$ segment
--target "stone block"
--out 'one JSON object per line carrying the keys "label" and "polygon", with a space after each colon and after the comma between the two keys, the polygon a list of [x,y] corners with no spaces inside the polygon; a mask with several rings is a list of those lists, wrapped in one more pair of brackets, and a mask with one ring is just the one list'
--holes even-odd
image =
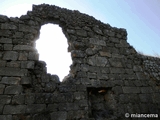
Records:
{"label": "stone block", "polygon": [[88,64],[92,65],[93,66],[100,66],[104,67],[108,62],[106,58],[105,57],[101,57],[91,56],[93,57],[89,57],[88,60]]}
{"label": "stone block", "polygon": [[90,78],[97,78],[97,74],[96,73],[92,73],[88,72],[87,77]]}
{"label": "stone block", "polygon": [[0,60],[0,67],[5,67],[6,65],[6,61],[2,60]]}
{"label": "stone block", "polygon": [[23,92],[23,89],[21,85],[11,85],[13,86],[8,86],[5,88],[5,92],[3,93],[8,94],[19,94]]}
{"label": "stone block", "polygon": [[74,99],[77,100],[82,100],[86,98],[85,93],[83,92],[74,92]]}
{"label": "stone block", "polygon": [[12,39],[8,38],[0,38],[0,43],[12,43]]}
{"label": "stone block", "polygon": [[3,94],[5,86],[6,85],[0,84],[0,94]]}
{"label": "stone block", "polygon": [[[159,105],[160,101],[160,94],[158,93],[153,93],[152,98],[154,103],[158,103]],[[151,96],[150,95],[150,97],[151,97]]]}
{"label": "stone block", "polygon": [[28,59],[31,60],[39,60],[39,54],[35,52],[29,52]]}
{"label": "stone block", "polygon": [[18,61],[19,60],[27,60],[28,58],[28,53],[24,53],[26,52],[22,53],[19,53]]}
{"label": "stone block", "polygon": [[37,34],[37,30],[36,30],[30,26],[22,24],[19,24],[19,31],[32,33],[35,34]]}
{"label": "stone block", "polygon": [[118,73],[116,74],[121,73],[125,73],[125,70],[122,68],[110,68],[110,72],[115,74]]}
{"label": "stone block", "polygon": [[119,97],[119,102],[123,104],[125,104],[129,102],[129,94],[120,94]]}
{"label": "stone block", "polygon": [[94,32],[98,34],[103,35],[102,31],[100,30],[98,26],[94,26],[93,29]]}
{"label": "stone block", "polygon": [[35,113],[44,112],[46,109],[46,105],[44,104],[29,104],[28,106],[27,104],[26,113]]}
{"label": "stone block", "polygon": [[11,96],[7,95],[0,95],[0,104],[10,104],[11,100]]}
{"label": "stone block", "polygon": [[27,45],[15,45],[13,48],[13,50],[26,51],[32,51],[36,49],[31,46]]}
{"label": "stone block", "polygon": [[21,64],[21,68],[23,68],[34,69],[35,63],[34,61],[22,61]]}
{"label": "stone block", "polygon": [[15,38],[23,38],[24,35],[23,32],[15,32],[14,36],[12,37]]}
{"label": "stone block", "polygon": [[0,120],[12,120],[12,115],[0,115]]}
{"label": "stone block", "polygon": [[136,72],[141,72],[142,70],[141,66],[133,66],[133,70]]}
{"label": "stone block", "polygon": [[4,50],[12,50],[13,46],[12,44],[4,44]]}
{"label": "stone block", "polygon": [[20,61],[10,61],[12,62],[7,62],[6,65],[7,67],[11,67],[18,68],[20,67]]}
{"label": "stone block", "polygon": [[75,33],[75,30],[71,29],[67,29],[67,32],[73,34]]}
{"label": "stone block", "polygon": [[65,103],[60,103],[58,106],[58,110],[61,111],[67,111],[67,104]]}
{"label": "stone block", "polygon": [[115,94],[122,94],[123,92],[122,87],[120,86],[116,86],[111,89],[113,90]]}
{"label": "stone block", "polygon": [[68,103],[66,104],[67,110],[67,111],[74,110],[78,110],[79,108],[79,104],[77,103]]}
{"label": "stone block", "polygon": [[108,74],[106,74],[98,73],[97,79],[98,78],[99,79],[108,80],[109,78]]}
{"label": "stone block", "polygon": [[117,38],[113,37],[109,37],[109,41],[113,42],[114,43],[119,43],[121,41]]}
{"label": "stone block", "polygon": [[24,114],[26,109],[26,105],[5,105],[4,108],[3,114],[13,114],[11,115],[16,114]]}
{"label": "stone block", "polygon": [[76,30],[76,33],[78,36],[87,37],[87,32],[84,30]]}
{"label": "stone block", "polygon": [[123,67],[122,64],[119,59],[115,59],[111,58],[110,60],[109,58],[109,61],[112,67]]}
{"label": "stone block", "polygon": [[143,74],[145,73],[139,73],[137,72],[136,74],[138,79],[141,80],[145,80],[147,77]]}
{"label": "stone block", "polygon": [[56,104],[48,104],[46,111],[52,112],[56,112],[58,109],[58,104],[54,103]]}
{"label": "stone block", "polygon": [[26,69],[12,68],[8,68],[2,67],[0,70],[0,75],[13,76],[26,76],[28,71]]}
{"label": "stone block", "polygon": [[67,112],[63,111],[58,111],[60,112],[53,112],[49,115],[51,115],[51,120],[67,120]]}
{"label": "stone block", "polygon": [[18,56],[18,52],[12,51],[9,51],[5,52],[3,56],[3,60],[17,60]]}
{"label": "stone block", "polygon": [[8,20],[9,20],[7,16],[3,15],[0,15],[0,22],[8,22]]}
{"label": "stone block", "polygon": [[12,84],[18,85],[20,82],[21,78],[19,77],[3,77],[1,82],[0,83],[7,84],[8,84],[11,85],[9,84],[14,85]]}
{"label": "stone block", "polygon": [[124,93],[140,93],[140,88],[138,87],[122,87]]}
{"label": "stone block", "polygon": [[29,93],[25,95],[25,104],[33,104],[35,101],[35,94]]}
{"label": "stone block", "polygon": [[2,115],[3,111],[4,104],[0,104],[0,115]]}
{"label": "stone block", "polygon": [[9,30],[0,30],[0,36],[8,37],[12,35],[12,32]]}
{"label": "stone block", "polygon": [[91,44],[102,46],[106,46],[106,42],[104,40],[100,40],[96,38],[90,38],[89,41],[90,45]]}
{"label": "stone block", "polygon": [[12,100],[12,104],[16,105],[19,104],[17,105],[24,104],[24,95],[17,95],[13,96]]}
{"label": "stone block", "polygon": [[101,51],[99,52],[101,56],[110,57],[111,57],[111,53],[109,52],[105,52]]}
{"label": "stone block", "polygon": [[22,77],[21,82],[22,85],[31,84],[32,83],[31,78],[32,77]]}
{"label": "stone block", "polygon": [[149,103],[153,102],[152,99],[151,94],[139,94],[140,101],[143,103]]}
{"label": "stone block", "polygon": [[71,53],[72,58],[81,58],[85,57],[85,53],[79,50],[72,50]]}
{"label": "stone block", "polygon": [[153,91],[151,87],[141,87],[141,93],[153,93]]}
{"label": "stone block", "polygon": [[7,23],[3,23],[2,25],[1,23],[1,29],[6,29],[13,30],[17,29],[17,26],[12,24]]}

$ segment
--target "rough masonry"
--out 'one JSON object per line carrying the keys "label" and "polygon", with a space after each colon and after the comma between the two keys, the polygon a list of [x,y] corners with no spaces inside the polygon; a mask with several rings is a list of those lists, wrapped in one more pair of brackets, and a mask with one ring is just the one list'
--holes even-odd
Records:
{"label": "rough masonry", "polygon": [[[125,120],[125,113],[136,113],[159,114],[160,118],[160,58],[146,56],[138,54],[134,48],[127,43],[127,33],[125,29],[112,27],[108,24],[103,23],[89,15],[83,14],[78,11],[73,11],[52,5],[43,4],[41,5],[33,5],[33,10],[27,12],[27,15],[23,15],[19,18],[8,17],[0,14],[0,120]],[[35,41],[38,40],[40,33],[41,26],[48,23],[58,24],[62,29],[68,41],[68,51],[71,52],[72,62],[69,75],[61,83],[57,75],[51,75],[46,72],[46,66],[45,62],[39,60],[37,51],[35,48]],[[132,118],[128,117],[127,120]]]}

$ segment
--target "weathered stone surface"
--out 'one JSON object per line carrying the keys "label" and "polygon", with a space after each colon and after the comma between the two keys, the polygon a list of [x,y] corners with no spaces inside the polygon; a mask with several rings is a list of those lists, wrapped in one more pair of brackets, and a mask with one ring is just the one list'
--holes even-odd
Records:
{"label": "weathered stone surface", "polygon": [[0,95],[0,104],[9,104],[11,101],[11,96],[7,95]]}
{"label": "weathered stone surface", "polygon": [[10,30],[0,30],[0,36],[8,37],[12,34]]}
{"label": "weathered stone surface", "polygon": [[12,44],[4,44],[4,50],[12,50],[13,46]]}
{"label": "weathered stone surface", "polygon": [[21,63],[21,68],[23,68],[34,69],[35,62],[33,61],[24,61],[22,62]]}
{"label": "weathered stone surface", "polygon": [[33,51],[35,49],[31,46],[27,45],[17,45],[13,47],[13,50],[28,51]]}
{"label": "weathered stone surface", "polygon": [[116,73],[118,74],[119,73],[125,73],[125,70],[122,68],[117,68],[113,67],[115,68],[110,68],[110,72],[113,73],[117,74]]}
{"label": "weathered stone surface", "polygon": [[67,112],[63,112],[62,110],[62,112],[60,111],[58,112],[52,112],[51,115],[51,120],[56,120],[54,119],[59,120],[66,120],[67,118]]}
{"label": "weathered stone surface", "polygon": [[104,57],[100,57],[92,56],[94,57],[89,57],[88,60],[88,64],[95,66],[100,66],[104,67],[107,63],[107,59]]}
{"label": "weathered stone surface", "polygon": [[1,29],[11,29],[12,30],[17,29],[17,26],[12,24],[4,23],[5,24],[1,24]]}
{"label": "weathered stone surface", "polygon": [[8,17],[4,15],[0,15],[0,22],[4,22],[8,21]]}
{"label": "weathered stone surface", "polygon": [[12,115],[0,115],[0,120],[12,120]]}
{"label": "weathered stone surface", "polygon": [[9,86],[5,88],[5,92],[3,93],[8,94],[19,94],[23,92],[23,89],[21,85],[12,85],[14,86]]}
{"label": "weathered stone surface", "polygon": [[111,57],[111,53],[107,52],[99,51],[101,52],[99,52],[101,56],[110,57]]}
{"label": "weathered stone surface", "polygon": [[27,75],[27,71],[28,72],[26,69],[12,68],[8,68],[2,67],[0,70],[0,75],[13,76],[23,76]]}
{"label": "weathered stone surface", "polygon": [[111,65],[111,66],[116,67],[123,67],[121,61],[113,58],[112,58],[110,59],[109,60],[109,61]]}
{"label": "weathered stone surface", "polygon": [[35,103],[35,94],[33,94],[29,93],[25,95],[25,104],[31,104]]}
{"label": "weathered stone surface", "polygon": [[8,51],[4,53],[3,60],[17,60],[18,56],[18,52],[12,51]]}
{"label": "weathered stone surface", "polygon": [[101,45],[102,46],[106,46],[106,42],[104,40],[100,40],[95,38],[90,38],[89,40],[90,44]]}
{"label": "weathered stone surface", "polygon": [[16,95],[14,96],[13,96],[12,100],[12,104],[16,105],[14,104],[18,105],[17,104],[19,105],[20,104],[24,104],[24,95]]}
{"label": "weathered stone surface", "polygon": [[8,38],[0,38],[0,43],[12,43],[12,39]]}
{"label": "weathered stone surface", "polygon": [[0,60],[0,67],[5,67],[6,63],[6,61]]}
{"label": "weathered stone surface", "polygon": [[151,87],[141,87],[141,92],[144,93],[153,93],[153,91]]}
{"label": "weathered stone surface", "polygon": [[18,85],[20,82],[21,78],[19,77],[3,77],[1,82],[0,83],[7,84],[13,84]]}
{"label": "weathered stone surface", "polygon": [[44,112],[46,108],[46,105],[44,104],[29,104],[31,105],[27,105],[26,112],[27,113],[33,113]]}
{"label": "weathered stone surface", "polygon": [[3,94],[5,86],[6,85],[0,84],[0,94]]}
{"label": "weathered stone surface", "polygon": [[2,116],[4,104],[0,104],[0,113]]}
{"label": "weathered stone surface", "polygon": [[26,32],[28,32],[36,34],[37,32],[35,29],[30,26],[21,24],[19,24],[19,31]]}
{"label": "weathered stone surface", "polygon": [[103,34],[101,30],[101,29],[98,28],[98,26],[94,26],[96,27],[93,27],[93,31],[98,34],[102,34],[101,35]]}
{"label": "weathered stone surface", "polygon": [[22,85],[25,84],[23,85],[27,84],[31,84],[32,82],[30,77],[22,77],[21,82]]}
{"label": "weathered stone surface", "polygon": [[19,53],[18,61],[19,60],[27,60],[28,58],[28,53]]}
{"label": "weathered stone surface", "polygon": [[80,36],[87,37],[87,32],[84,30],[76,30],[76,34]]}
{"label": "weathered stone surface", "polygon": [[71,54],[72,58],[76,58],[74,57],[79,58],[83,58],[85,55],[85,53],[81,51],[77,50],[73,50],[75,51],[71,51]]}
{"label": "weathered stone surface", "polygon": [[5,105],[4,108],[3,114],[24,114],[25,113],[26,105]]}
{"label": "weathered stone surface", "polygon": [[[5,66],[11,68],[9,67],[18,68],[20,67],[20,61],[10,61],[12,62],[8,62],[5,64],[7,65]],[[16,70],[16,69],[15,68],[15,70]]]}
{"label": "weathered stone surface", "polygon": [[152,98],[150,94],[139,94],[140,101],[143,103],[148,103],[152,102]]}
{"label": "weathered stone surface", "polygon": [[140,88],[138,87],[122,87],[124,93],[140,93]]}
{"label": "weathered stone surface", "polygon": [[28,59],[29,60],[39,60],[39,54],[35,52],[29,52]]}

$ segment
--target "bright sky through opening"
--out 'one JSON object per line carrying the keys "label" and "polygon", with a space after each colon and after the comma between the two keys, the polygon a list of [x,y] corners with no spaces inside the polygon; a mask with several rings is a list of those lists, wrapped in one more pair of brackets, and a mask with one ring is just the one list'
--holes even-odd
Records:
{"label": "bright sky through opening", "polygon": [[67,53],[68,43],[67,45],[67,40],[64,34],[63,33],[61,28],[57,25],[50,24],[46,24],[41,27],[40,33],[40,37],[36,42],[36,47],[40,56],[39,59],[40,60],[45,61],[47,64],[47,72],[53,74],[55,74],[59,76],[61,81],[63,80],[63,78],[69,74],[69,70],[70,70],[69,66],[70,66],[72,62],[70,53]]}

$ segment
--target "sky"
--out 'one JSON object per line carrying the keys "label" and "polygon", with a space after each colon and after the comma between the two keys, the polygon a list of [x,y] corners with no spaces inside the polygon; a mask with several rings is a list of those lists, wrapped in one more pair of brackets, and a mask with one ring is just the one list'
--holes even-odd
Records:
{"label": "sky", "polygon": [[[44,0],[29,0],[0,0],[0,14],[5,15],[9,17],[19,17],[22,15],[26,15],[27,11],[32,10],[32,4],[36,4],[36,5],[44,3],[49,4],[56,5],[63,8],[67,8],[71,10],[77,10],[81,12],[81,13],[85,13],[94,17],[104,23],[109,23],[112,27],[125,28],[128,34],[127,39],[128,43],[134,47],[137,51],[146,55],[152,55],[150,56],[160,55],[160,47],[159,49],[160,41],[160,0]],[[40,37],[37,41],[37,48],[40,55],[40,60],[46,61],[47,65],[47,72],[53,74],[57,74],[61,81],[69,72],[69,67],[72,63],[70,53],[67,53],[67,41],[64,35],[61,30],[61,28],[56,25],[48,24],[41,27],[41,31]],[[56,35],[61,35],[61,37],[56,37]],[[61,46],[61,48],[58,47]]]}

